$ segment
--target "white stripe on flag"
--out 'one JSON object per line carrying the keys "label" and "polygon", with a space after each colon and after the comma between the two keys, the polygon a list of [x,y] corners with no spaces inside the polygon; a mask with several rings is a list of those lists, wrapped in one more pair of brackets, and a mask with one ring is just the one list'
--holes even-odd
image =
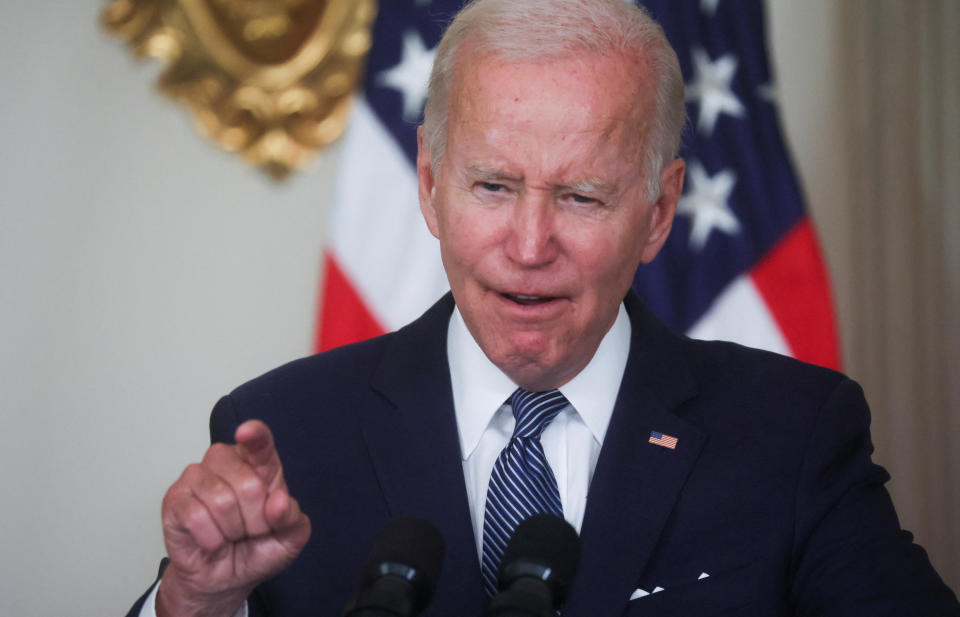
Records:
{"label": "white stripe on flag", "polygon": [[439,254],[438,242],[428,231],[420,213],[415,170],[362,97],[356,97],[351,113],[350,125],[344,139],[339,176],[329,219],[328,246],[370,311],[387,330],[397,329],[416,318],[448,289]]}
{"label": "white stripe on flag", "polygon": [[703,340],[725,340],[786,355],[791,355],[787,342],[749,275],[744,274],[735,279],[726,289],[717,296],[710,308],[698,322],[693,325],[687,333],[690,337]]}

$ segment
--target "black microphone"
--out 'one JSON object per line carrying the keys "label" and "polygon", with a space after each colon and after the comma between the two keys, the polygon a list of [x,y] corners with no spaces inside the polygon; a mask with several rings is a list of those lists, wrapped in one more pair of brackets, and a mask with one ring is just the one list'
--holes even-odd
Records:
{"label": "black microphone", "polygon": [[392,520],[381,530],[376,539],[368,561],[364,568],[361,590],[344,612],[344,617],[415,617],[432,601],[445,550],[445,543],[440,533],[433,524],[423,518],[405,517]]}
{"label": "black microphone", "polygon": [[522,521],[507,545],[501,564],[498,581],[500,592],[492,598],[483,617],[556,617],[557,612],[567,597],[578,568],[580,557],[580,541],[574,528],[562,518],[547,514],[539,514]]}

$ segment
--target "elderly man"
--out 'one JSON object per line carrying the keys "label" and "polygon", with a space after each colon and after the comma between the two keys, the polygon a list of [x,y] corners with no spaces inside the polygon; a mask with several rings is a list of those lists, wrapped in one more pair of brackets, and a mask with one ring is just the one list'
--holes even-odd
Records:
{"label": "elderly man", "polygon": [[365,552],[377,530],[394,516],[416,514],[436,522],[449,547],[430,615],[478,616],[491,592],[504,538],[516,527],[505,521],[503,479],[512,448],[526,447],[519,498],[566,517],[582,534],[581,570],[564,613],[587,616],[667,614],[845,615],[960,614],[955,599],[899,525],[884,487],[885,472],[871,463],[867,410],[858,386],[838,374],[734,345],[691,341],[667,331],[629,291],[635,269],[655,257],[669,234],[684,175],[684,162],[676,157],[684,115],[682,80],[675,55],[658,27],[640,10],[621,0],[477,0],[458,14],[438,48],[419,145],[419,189],[422,214],[439,245],[452,292],[416,321],[396,333],[289,364],[242,386],[217,404],[210,422],[215,445],[168,490],[162,509],[169,563],[139,615],[337,615],[356,588]]}

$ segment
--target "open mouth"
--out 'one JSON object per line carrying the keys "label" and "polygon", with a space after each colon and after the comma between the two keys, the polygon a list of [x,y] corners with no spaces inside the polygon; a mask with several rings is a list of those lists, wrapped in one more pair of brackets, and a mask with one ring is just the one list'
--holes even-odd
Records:
{"label": "open mouth", "polygon": [[547,296],[542,296],[519,294],[501,293],[501,296],[515,303],[526,306],[537,305],[546,303],[556,299],[555,297]]}

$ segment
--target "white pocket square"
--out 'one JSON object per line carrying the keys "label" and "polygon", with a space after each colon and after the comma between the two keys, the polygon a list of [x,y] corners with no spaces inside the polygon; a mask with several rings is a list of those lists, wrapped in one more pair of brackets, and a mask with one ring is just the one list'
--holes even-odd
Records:
{"label": "white pocket square", "polygon": [[641,588],[637,588],[631,595],[630,600],[641,598],[664,590],[662,587],[658,586],[649,592]]}
{"label": "white pocket square", "polygon": [[[638,588],[631,594],[630,599],[631,601],[637,599],[645,597],[656,593],[664,590],[664,588],[659,586],[655,586],[652,591],[647,591],[641,588]],[[707,572],[703,572],[698,576],[698,581],[708,578],[710,576]]]}

